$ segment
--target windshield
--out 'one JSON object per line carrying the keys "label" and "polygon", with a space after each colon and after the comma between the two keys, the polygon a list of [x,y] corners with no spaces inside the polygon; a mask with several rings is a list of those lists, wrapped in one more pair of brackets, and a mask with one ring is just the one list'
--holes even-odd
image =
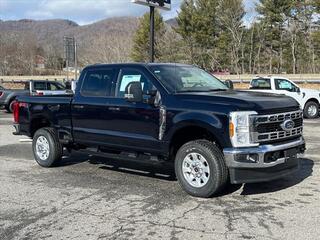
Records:
{"label": "windshield", "polygon": [[226,85],[216,78],[205,71],[193,66],[184,66],[164,65],[150,66],[151,70],[156,76],[159,80],[169,91],[173,93],[186,92],[197,92],[220,91],[224,91],[228,89]]}

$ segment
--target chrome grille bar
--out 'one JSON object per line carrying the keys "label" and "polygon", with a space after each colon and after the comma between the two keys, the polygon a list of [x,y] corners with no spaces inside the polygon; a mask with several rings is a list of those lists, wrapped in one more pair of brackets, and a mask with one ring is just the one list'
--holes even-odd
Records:
{"label": "chrome grille bar", "polygon": [[281,122],[287,119],[293,119],[291,120],[302,118],[303,114],[304,113],[300,110],[291,112],[275,114],[266,115],[262,115],[252,116],[254,121],[253,121],[255,125],[263,124],[264,123],[268,123]]}
{"label": "chrome grille bar", "polygon": [[299,128],[295,128],[289,131],[281,131],[265,133],[260,133],[254,132],[251,134],[251,138],[254,143],[264,142],[269,141],[283,139],[301,135],[303,131],[303,127],[297,127]]}
{"label": "chrome grille bar", "polygon": [[257,131],[257,127],[262,124],[267,125],[268,123],[271,124],[279,123],[280,124],[286,120],[291,119],[291,120],[302,119],[303,117],[303,113],[300,109],[299,111],[275,114],[265,115],[260,115],[252,116],[251,121],[252,125],[251,130],[251,142],[256,143],[266,142],[270,142],[284,139],[297,136],[301,136],[303,131],[303,123],[301,124],[300,122],[299,126],[294,126],[296,127],[287,131],[281,130],[282,131],[264,132],[259,132]]}

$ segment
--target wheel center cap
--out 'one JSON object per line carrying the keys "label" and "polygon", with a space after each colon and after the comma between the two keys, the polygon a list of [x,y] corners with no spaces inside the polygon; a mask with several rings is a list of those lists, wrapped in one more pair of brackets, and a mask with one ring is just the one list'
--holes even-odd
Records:
{"label": "wheel center cap", "polygon": [[202,176],[202,172],[203,172],[201,168],[197,167],[193,167],[192,172],[195,177],[200,178]]}

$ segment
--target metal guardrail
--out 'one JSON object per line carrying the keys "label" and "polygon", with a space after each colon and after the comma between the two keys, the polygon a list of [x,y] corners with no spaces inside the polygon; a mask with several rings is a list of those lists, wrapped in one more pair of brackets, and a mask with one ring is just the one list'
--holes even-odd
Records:
{"label": "metal guardrail", "polygon": [[[49,81],[64,82],[64,83],[68,80],[65,78],[56,78],[54,79],[39,79],[33,80],[33,79],[17,80],[8,80],[0,79],[0,83],[10,83],[19,84],[23,84],[28,81]],[[73,81],[75,79],[69,79],[69,81]]]}
{"label": "metal guardrail", "polygon": [[[320,80],[292,80],[293,82],[298,83],[313,84],[320,84]],[[229,79],[234,83],[249,83],[252,81],[250,80],[243,80],[235,79],[237,80]]]}
{"label": "metal guardrail", "polygon": [[[27,81],[33,80],[34,81],[57,81],[64,82],[64,83],[68,80],[65,78],[56,78],[54,79],[40,79],[32,80],[34,79],[16,80],[8,80],[0,79],[0,83],[13,83],[22,84],[26,82]],[[311,84],[320,84],[320,80],[291,80],[296,83]],[[230,80],[234,83],[248,83],[248,84],[252,81],[250,80],[232,79],[228,79]],[[69,79],[69,81],[73,81],[75,79]]]}

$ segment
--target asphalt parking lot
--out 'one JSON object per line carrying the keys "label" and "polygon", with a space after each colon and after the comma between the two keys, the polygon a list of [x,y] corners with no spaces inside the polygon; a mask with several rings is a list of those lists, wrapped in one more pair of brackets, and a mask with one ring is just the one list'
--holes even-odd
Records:
{"label": "asphalt parking lot", "polygon": [[0,239],[121,239],[305,239],[319,239],[320,233],[320,120],[305,120],[305,135],[308,150],[301,158],[301,170],[294,175],[275,181],[266,183],[238,185],[231,188],[219,197],[208,199],[193,198],[182,191],[175,180],[172,167],[153,164],[145,165],[134,162],[107,160],[76,154],[64,159],[59,167],[48,169],[39,167],[33,159],[30,143],[19,141],[22,137],[12,135],[11,116],[0,110]]}

